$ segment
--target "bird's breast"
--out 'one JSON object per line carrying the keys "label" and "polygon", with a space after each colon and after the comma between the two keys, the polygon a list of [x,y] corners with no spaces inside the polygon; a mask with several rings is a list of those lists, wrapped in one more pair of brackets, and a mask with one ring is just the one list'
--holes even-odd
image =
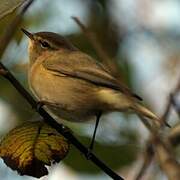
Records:
{"label": "bird's breast", "polygon": [[31,68],[29,74],[29,84],[35,96],[39,99],[56,103],[63,102],[61,103],[68,101],[69,98],[68,97],[72,95],[70,94],[66,94],[70,91],[71,87],[68,84],[67,78],[63,75],[62,76],[58,75],[57,77],[56,73],[53,73],[53,72],[46,69],[45,69],[41,63],[34,63]]}
{"label": "bird's breast", "polygon": [[95,95],[95,87],[87,82],[74,78],[55,73],[44,68],[42,64],[43,63],[34,63],[29,70],[28,76],[29,78],[29,84],[32,91],[35,96],[40,100],[46,101],[56,105],[58,105],[58,115],[60,114],[65,119],[71,119],[71,120],[75,119],[75,121],[81,121],[81,120],[85,121],[87,116],[88,117],[93,116],[95,112],[94,111],[95,106],[99,106],[97,102],[96,102],[94,98],[95,98],[94,93]]}

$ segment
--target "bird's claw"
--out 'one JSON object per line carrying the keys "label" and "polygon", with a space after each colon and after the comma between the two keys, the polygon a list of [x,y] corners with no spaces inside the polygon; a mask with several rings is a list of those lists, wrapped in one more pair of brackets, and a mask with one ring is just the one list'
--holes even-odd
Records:
{"label": "bird's claw", "polygon": [[87,158],[87,160],[91,159],[92,155],[92,149],[88,148],[88,150],[86,154],[85,153],[85,157]]}
{"label": "bird's claw", "polygon": [[42,101],[38,101],[36,105],[36,111],[39,111],[40,109],[41,108],[46,104]]}

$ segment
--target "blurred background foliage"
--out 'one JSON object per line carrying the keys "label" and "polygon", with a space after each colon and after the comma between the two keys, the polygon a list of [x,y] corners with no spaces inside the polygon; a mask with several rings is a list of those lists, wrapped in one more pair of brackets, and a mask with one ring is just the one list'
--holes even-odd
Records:
{"label": "blurred background foliage", "polygon": [[[32,32],[45,31],[53,31],[65,36],[71,40],[78,48],[94,57],[98,59],[97,54],[77,25],[71,18],[71,16],[76,16],[97,35],[98,39],[104,50],[113,60],[117,61],[118,67],[124,82],[144,99],[144,103],[159,115],[161,115],[165,107],[168,95],[177,82],[180,66],[180,40],[180,2],[177,0],[154,0],[150,1],[146,0],[78,0],[56,0],[52,1],[46,0],[41,1],[36,0],[24,17],[22,23],[7,49],[3,57],[2,61],[14,74],[23,85],[28,89],[27,74],[27,65],[28,61],[27,46],[27,39],[20,30],[21,26]],[[114,170],[124,175],[127,179],[131,179],[136,172],[140,164],[139,158],[143,152],[144,143],[148,135],[147,131],[135,115],[116,113],[103,117],[99,126],[94,152]],[[32,121],[39,118],[35,112],[7,81],[0,77],[0,135],[3,135],[18,124],[28,120]],[[100,172],[99,169],[89,162],[74,148],[72,148],[67,158],[58,167],[59,174],[53,171],[49,178],[53,180],[62,177],[61,179],[108,179],[108,177]],[[85,144],[88,146],[94,129],[94,122],[82,123],[75,123],[63,122],[73,130],[75,135]],[[6,168],[2,161],[0,169],[0,179],[4,179],[8,180],[15,179],[26,179],[17,175],[13,172]],[[0,20],[0,33],[1,35],[17,12],[15,11],[4,18]],[[156,170],[156,167],[152,167],[147,175],[147,179],[163,179],[163,175]],[[171,125],[175,124],[177,120],[175,113],[171,117]]]}

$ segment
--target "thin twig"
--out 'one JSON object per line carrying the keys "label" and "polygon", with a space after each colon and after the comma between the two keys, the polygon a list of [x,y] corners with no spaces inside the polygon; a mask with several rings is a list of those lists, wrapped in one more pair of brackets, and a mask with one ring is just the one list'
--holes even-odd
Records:
{"label": "thin twig", "polygon": [[167,104],[164,112],[163,115],[162,115],[160,120],[162,121],[166,121],[169,117],[171,106],[172,105],[171,102],[171,97],[169,94],[169,101],[168,99]]}
{"label": "thin twig", "polygon": [[153,149],[152,148],[152,139],[154,134],[158,134],[158,129],[154,126],[153,126],[145,119],[141,116],[139,114],[139,117],[143,123],[150,132],[151,133],[151,137],[147,142],[147,144],[145,148],[145,151],[143,155],[143,161],[142,165],[137,174],[135,178],[135,180],[140,180],[143,176],[147,170],[153,159],[154,153]]}
{"label": "thin twig", "polygon": [[180,118],[180,116],[179,107],[178,109],[176,103],[174,99],[179,92],[180,90],[180,79],[179,77],[178,82],[175,88],[169,95],[168,101],[164,112],[161,118],[162,124],[166,121],[167,121],[168,118],[170,113],[171,106],[172,106],[174,107],[176,111]]}
{"label": "thin twig", "polygon": [[143,157],[143,162],[142,167],[141,167],[139,172],[138,173],[135,178],[135,180],[140,180],[143,176],[145,173],[147,169],[151,163],[153,159],[153,157],[152,153],[154,153],[152,147],[153,146],[149,143],[148,143],[144,152]]}
{"label": "thin twig", "polygon": [[158,162],[160,166],[163,171],[167,176],[169,180],[179,180],[180,174],[180,165],[175,159],[174,155],[171,150],[170,146],[162,140],[161,141],[160,137],[156,136],[154,140],[153,146],[155,154],[156,159]]}
{"label": "thin twig", "polygon": [[[173,100],[177,93],[179,92],[180,88],[180,77],[178,81],[178,82],[175,88],[172,92],[173,93],[170,93],[166,107],[163,114],[160,119],[161,120],[160,124],[161,122],[161,130],[164,126],[164,123],[167,122],[167,121],[169,117],[171,107],[173,104]],[[138,180],[142,178],[145,172],[149,166],[154,157],[154,153],[156,152],[152,151],[152,153],[148,153],[148,152],[144,154],[144,161],[135,179]],[[150,136],[147,144],[146,151],[148,151],[149,143],[150,142],[152,142],[152,138],[153,140],[155,134],[154,134]],[[178,110],[177,113],[179,113]],[[178,136],[180,134],[179,132]],[[148,162],[147,160],[148,158]],[[170,140],[170,137],[169,138]]]}
{"label": "thin twig", "polygon": [[100,60],[103,61],[103,64],[106,65],[106,66],[113,75],[121,80],[122,80],[120,75],[121,75],[119,71],[117,63],[113,60],[108,55],[103,49],[96,36],[94,32],[93,32],[89,29],[80,21],[78,17],[72,17],[72,18],[77,24],[81,29],[86,37],[89,41],[95,50]]}
{"label": "thin twig", "polygon": [[100,60],[105,61],[108,65],[109,63],[109,59],[110,59],[107,54],[102,48],[100,44],[98,42],[96,37],[94,33],[87,28],[85,26],[77,17],[72,17],[72,18],[79,26],[84,33],[87,38],[90,42],[96,51],[97,53],[100,58]]}
{"label": "thin twig", "polygon": [[179,118],[180,118],[180,106],[178,102],[176,101],[175,96],[176,95],[173,96],[171,102],[172,100],[172,104]]}
{"label": "thin twig", "polygon": [[173,105],[180,119],[180,108],[178,102],[177,104],[175,100],[174,99],[174,98],[179,92],[180,94],[180,78],[179,76],[178,83],[178,84],[175,89],[175,93],[172,100]]}
{"label": "thin twig", "polygon": [[179,145],[180,145],[180,123],[179,123],[175,125],[170,131],[168,135],[168,138],[167,138],[170,144],[175,147]]}

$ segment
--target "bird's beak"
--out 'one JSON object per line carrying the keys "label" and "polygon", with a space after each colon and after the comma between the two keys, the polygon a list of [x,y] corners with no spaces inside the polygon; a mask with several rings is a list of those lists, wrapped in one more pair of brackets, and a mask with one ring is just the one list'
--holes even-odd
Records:
{"label": "bird's beak", "polygon": [[32,40],[34,40],[34,38],[33,34],[22,28],[21,27],[22,32],[26,35]]}

